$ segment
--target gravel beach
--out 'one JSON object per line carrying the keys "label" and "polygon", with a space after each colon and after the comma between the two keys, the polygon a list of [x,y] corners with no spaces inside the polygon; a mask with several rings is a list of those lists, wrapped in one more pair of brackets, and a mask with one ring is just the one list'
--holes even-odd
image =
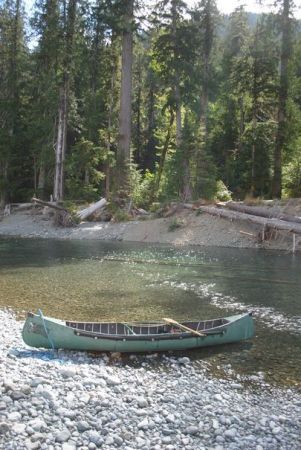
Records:
{"label": "gravel beach", "polygon": [[0,448],[6,450],[38,449],[61,450],[81,449],[86,450],[102,449],[183,450],[222,449],[291,450],[301,449],[301,395],[294,390],[275,388],[257,380],[257,386],[244,386],[239,375],[233,380],[217,379],[210,374],[210,366],[205,361],[192,362],[188,357],[151,355],[137,357],[133,355],[126,361],[102,355],[96,358],[84,353],[32,350],[23,343],[21,336],[21,324],[9,310],[0,310]]}
{"label": "gravel beach", "polygon": [[[284,250],[292,249],[292,237],[290,233],[283,233],[279,232],[271,239],[261,242],[259,238],[262,230],[254,224],[237,221],[231,221],[206,214],[197,215],[189,210],[185,210],[173,217],[131,221],[118,223],[106,222],[82,222],[77,227],[64,228],[54,226],[51,218],[40,209],[21,212],[15,212],[9,216],[3,217],[0,223],[0,236],[14,236],[26,238],[60,239],[67,240],[90,240],[138,242],[151,243],[158,243],[174,245],[188,245],[245,248],[262,248]],[[170,232],[170,227],[174,224],[175,220],[181,225]],[[297,249],[301,243],[297,240]]]}

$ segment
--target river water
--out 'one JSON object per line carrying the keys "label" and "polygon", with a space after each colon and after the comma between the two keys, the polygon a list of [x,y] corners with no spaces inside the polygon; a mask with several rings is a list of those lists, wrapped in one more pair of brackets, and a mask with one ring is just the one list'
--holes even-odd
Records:
{"label": "river water", "polygon": [[193,360],[205,359],[210,363],[216,375],[231,376],[232,371],[246,377],[263,376],[267,381],[288,386],[301,386],[301,256],[272,251],[221,248],[177,247],[116,242],[106,243],[99,241],[71,241],[0,238],[0,307],[11,307],[20,319],[24,319],[25,311],[41,308],[44,314],[63,319],[94,320],[152,320],[170,317],[175,319],[212,318],[243,311],[253,311],[256,325],[256,336],[252,341],[188,352]]}

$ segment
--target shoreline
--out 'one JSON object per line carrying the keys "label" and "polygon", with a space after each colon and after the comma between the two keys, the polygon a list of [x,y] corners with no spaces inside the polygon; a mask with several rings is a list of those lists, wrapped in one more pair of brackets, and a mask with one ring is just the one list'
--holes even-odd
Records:
{"label": "shoreline", "polygon": [[[288,250],[292,249],[292,237],[287,233],[278,233],[270,239],[264,242],[260,242],[260,228],[253,224],[230,221],[225,219],[211,216],[207,214],[196,215],[195,212],[185,211],[171,218],[160,218],[116,223],[106,222],[83,222],[76,227],[62,228],[53,226],[51,218],[39,211],[15,213],[3,218],[0,224],[0,237],[40,238],[45,239],[81,240],[118,241],[176,245],[174,246],[190,245],[194,246],[211,247],[246,248],[259,249]],[[173,231],[169,231],[175,222],[179,224]]]}
{"label": "shoreline", "polygon": [[107,450],[118,448],[125,450],[205,450],[212,447],[216,450],[239,449],[262,450],[280,448],[294,450],[300,449],[301,421],[301,395],[294,389],[276,388],[261,382],[260,389],[245,387],[239,378],[230,380],[214,377],[210,372],[210,365],[204,361],[193,362],[187,357],[165,355],[159,359],[157,355],[133,356],[128,363],[117,358],[113,359],[103,354],[96,358],[84,352],[74,352],[31,349],[23,343],[20,332],[22,325],[9,310],[0,310],[0,335],[2,344],[0,350],[0,440],[6,450],[93,450],[100,448]]}

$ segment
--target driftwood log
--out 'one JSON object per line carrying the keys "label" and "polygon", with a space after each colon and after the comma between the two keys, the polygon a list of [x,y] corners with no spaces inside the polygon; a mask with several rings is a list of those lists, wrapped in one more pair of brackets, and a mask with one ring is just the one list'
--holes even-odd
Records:
{"label": "driftwood log", "polygon": [[240,203],[232,202],[228,202],[223,205],[228,209],[244,213],[262,217],[282,220],[288,222],[293,222],[301,224],[301,217],[285,214],[281,212],[274,208],[268,208],[252,206],[245,205]]}
{"label": "driftwood log", "polygon": [[[57,218],[59,222],[58,224],[65,226],[71,226],[75,224],[75,220],[72,220],[71,215],[66,208],[59,205],[55,202],[47,202],[34,197],[32,201],[41,205],[46,206],[52,208],[56,210],[60,213]],[[107,202],[106,199],[102,198],[97,202],[82,210],[76,213],[75,216],[81,220],[85,219],[97,211],[104,207]],[[62,223],[60,223],[60,218],[62,218]],[[67,221],[67,217],[69,217],[68,219]]]}
{"label": "driftwood log", "polygon": [[56,204],[56,202],[47,202],[34,197],[32,198],[32,202],[39,204],[43,206],[45,206],[58,210],[63,211],[67,211],[65,207],[64,209],[63,207]]}
{"label": "driftwood log", "polygon": [[87,218],[97,211],[101,209],[105,206],[107,202],[105,198],[103,198],[101,199],[95,203],[94,203],[88,207],[80,211],[76,214],[81,220],[83,220]]}
{"label": "driftwood log", "polygon": [[257,224],[277,230],[285,231],[301,235],[301,224],[294,223],[281,220],[277,218],[273,219],[266,218],[254,215],[233,211],[228,210],[228,209],[212,207],[213,206],[202,206],[198,209],[212,215],[221,217],[232,220],[239,220],[246,221]]}

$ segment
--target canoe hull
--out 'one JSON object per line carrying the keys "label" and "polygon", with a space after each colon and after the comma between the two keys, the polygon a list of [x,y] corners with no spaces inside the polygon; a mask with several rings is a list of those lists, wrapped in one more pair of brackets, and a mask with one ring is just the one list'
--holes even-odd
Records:
{"label": "canoe hull", "polygon": [[217,332],[200,337],[189,333],[182,333],[178,335],[166,334],[168,335],[128,336],[94,336],[90,334],[80,333],[58,320],[45,317],[39,315],[29,314],[23,328],[22,335],[24,342],[31,347],[75,350],[101,352],[149,352],[168,351],[185,350],[203,347],[232,343],[247,339],[252,338],[254,334],[254,324],[251,314],[245,314],[225,318],[230,321]]}

